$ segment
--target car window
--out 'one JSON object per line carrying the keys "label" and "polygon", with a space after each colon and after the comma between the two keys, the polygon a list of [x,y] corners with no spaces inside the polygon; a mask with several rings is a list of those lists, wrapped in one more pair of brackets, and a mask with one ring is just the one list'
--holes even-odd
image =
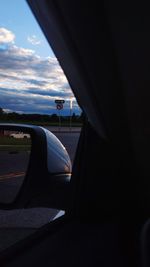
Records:
{"label": "car window", "polygon": [[[41,126],[54,133],[66,148],[73,164],[76,149],[82,125],[82,116],[81,111],[74,96],[67,80],[57,60],[32,14],[25,0],[1,0],[0,3],[0,123],[10,123],[33,124]],[[36,231],[40,227],[52,220],[54,220],[66,212],[51,208],[41,207],[38,208],[31,208],[12,210],[0,210],[0,250],[3,250],[25,237]],[[1,173],[5,167],[10,179],[8,163],[8,155],[10,152],[7,148],[7,154],[4,162],[4,145],[6,150],[7,144],[4,144],[4,139],[1,132],[0,133],[0,166]],[[17,170],[20,166],[22,151],[17,149],[17,153],[10,159],[19,157],[11,167],[15,167],[11,173],[13,173],[11,180],[11,186],[16,184],[15,177]],[[28,135],[19,132],[9,134],[15,144],[21,139],[28,139]],[[10,182],[3,180],[3,187],[6,182],[10,190]],[[0,179],[0,188],[2,188],[2,179]],[[29,141],[24,140],[23,146]]]}

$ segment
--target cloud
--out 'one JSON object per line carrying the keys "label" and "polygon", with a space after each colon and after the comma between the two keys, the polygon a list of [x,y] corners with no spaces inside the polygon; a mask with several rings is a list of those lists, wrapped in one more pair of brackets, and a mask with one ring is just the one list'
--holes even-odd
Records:
{"label": "cloud", "polygon": [[70,99],[72,96],[72,92],[68,92],[62,91],[61,92],[57,91],[45,90],[35,88],[28,90],[29,95],[30,94],[34,94],[42,96],[50,96],[52,100],[53,97],[53,99],[58,98],[65,99],[63,98],[68,99]]}
{"label": "cloud", "polygon": [[40,45],[41,44],[41,40],[38,39],[37,36],[33,35],[32,36],[28,36],[27,38],[28,42],[32,44],[33,45]]}
{"label": "cloud", "polygon": [[2,45],[10,43],[13,43],[15,39],[15,35],[10,31],[4,28],[0,28],[0,44]]}
{"label": "cloud", "polygon": [[[4,110],[10,111],[14,111],[20,113],[35,113],[48,114],[57,113],[55,101],[56,98],[51,96],[45,95],[35,95],[31,92],[27,95],[26,92],[19,92],[19,94],[17,90],[9,89],[11,90],[6,90],[6,88],[1,88],[0,94],[1,94],[0,102],[0,106],[2,106]],[[70,103],[69,99],[65,99],[64,109],[60,112],[62,112],[62,115],[69,115],[70,109]],[[75,112],[79,114],[80,112],[79,108],[74,100],[73,104],[73,108]]]}
{"label": "cloud", "polygon": [[[17,47],[13,42],[14,38],[8,40],[13,40],[4,48],[0,49],[0,107],[18,112],[26,112],[28,113],[33,112],[40,113],[40,112],[49,114],[55,112],[55,106],[54,99],[62,98],[66,100],[65,107],[66,113],[69,108],[68,99],[74,97],[69,85],[69,84],[56,58],[52,57],[43,58],[37,55],[34,50],[26,49],[21,47]],[[74,103],[75,111],[79,112],[78,106],[74,98]],[[9,30],[3,29],[10,33],[10,35],[15,36]]]}

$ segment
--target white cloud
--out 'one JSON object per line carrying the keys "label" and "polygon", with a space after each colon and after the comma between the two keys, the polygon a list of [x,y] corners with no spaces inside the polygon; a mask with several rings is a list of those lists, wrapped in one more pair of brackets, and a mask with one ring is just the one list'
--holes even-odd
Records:
{"label": "white cloud", "polygon": [[32,44],[33,45],[40,45],[41,44],[41,40],[38,39],[37,36],[33,35],[32,36],[28,36],[27,38],[28,42]]}
{"label": "white cloud", "polygon": [[14,45],[13,45],[9,47],[9,53],[11,53],[11,55],[19,57],[24,56],[31,56],[36,53],[34,52],[36,51],[29,49],[25,49],[21,47],[18,47]]}
{"label": "white cloud", "polygon": [[15,35],[10,31],[5,28],[0,28],[0,44],[4,45],[3,44],[13,43],[15,39]]}
{"label": "white cloud", "polygon": [[[67,80],[56,58],[52,57],[43,58],[36,55],[35,51],[28,49],[17,47],[13,42],[14,38],[10,38],[8,34],[6,39],[5,37],[5,42],[10,40],[9,45],[4,48],[6,49],[0,49],[0,106],[6,110],[10,110],[22,112],[38,112],[38,110],[44,113],[50,112],[50,107],[56,108],[54,100],[59,97],[66,100],[65,104],[67,107],[67,100],[74,96],[71,90]],[[14,36],[13,33],[10,32],[10,35]],[[69,109],[69,103],[68,106]]]}

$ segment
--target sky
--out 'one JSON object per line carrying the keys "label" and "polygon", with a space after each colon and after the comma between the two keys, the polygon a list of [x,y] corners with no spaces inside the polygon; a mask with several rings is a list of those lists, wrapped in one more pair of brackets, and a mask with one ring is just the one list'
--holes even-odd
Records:
{"label": "sky", "polygon": [[31,113],[50,114],[57,113],[55,99],[65,99],[64,109],[61,111],[62,115],[69,115],[70,99],[73,99],[73,106],[72,111],[79,115],[81,110],[79,108],[65,76],[52,50],[49,45],[25,0],[0,0],[0,105],[4,110],[6,112]]}

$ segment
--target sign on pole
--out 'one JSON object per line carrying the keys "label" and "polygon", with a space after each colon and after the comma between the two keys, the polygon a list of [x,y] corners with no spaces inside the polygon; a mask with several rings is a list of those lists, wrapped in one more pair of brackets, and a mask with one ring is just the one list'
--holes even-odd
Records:
{"label": "sign on pole", "polygon": [[64,104],[65,102],[65,100],[62,100],[59,99],[55,100],[55,103],[58,104]]}
{"label": "sign on pole", "polygon": [[57,110],[58,110],[59,124],[59,130],[60,132],[61,124],[61,115],[60,111],[63,109],[63,105],[65,102],[65,100],[61,99],[56,99],[55,101]]}
{"label": "sign on pole", "polygon": [[58,104],[57,103],[56,108],[59,110],[63,109],[63,104]]}

